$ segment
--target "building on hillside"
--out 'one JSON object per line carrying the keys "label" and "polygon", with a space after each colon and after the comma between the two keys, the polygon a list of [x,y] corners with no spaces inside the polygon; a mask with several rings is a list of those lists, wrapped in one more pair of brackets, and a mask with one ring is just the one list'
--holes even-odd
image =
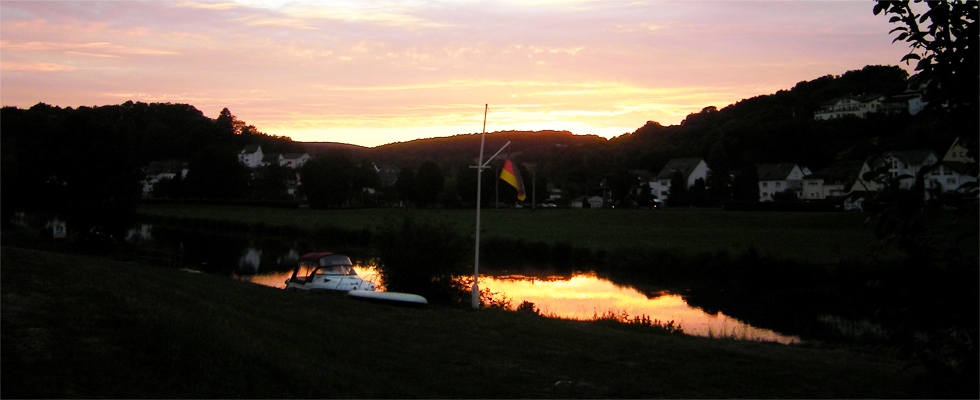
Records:
{"label": "building on hillside", "polygon": [[302,167],[305,163],[310,161],[313,158],[307,153],[270,153],[264,155],[260,164],[259,165],[264,167],[273,165],[295,169]]}
{"label": "building on hillside", "polygon": [[570,206],[573,208],[584,208],[599,209],[603,207],[603,198],[600,196],[582,196],[571,200]]}
{"label": "building on hillside", "polygon": [[685,180],[689,189],[699,179],[707,180],[710,169],[704,160],[700,158],[682,158],[678,159],[671,159],[659,172],[656,180],[649,183],[652,190],[653,195],[665,202],[669,196],[672,177],[679,172]]}
{"label": "building on hillside", "polygon": [[966,163],[967,164],[972,163],[976,163],[976,160],[968,155],[968,150],[963,146],[959,137],[957,137],[952,144],[942,159],[942,161]]}
{"label": "building on hillside", "polygon": [[816,200],[839,201],[843,199],[848,193],[852,184],[854,183],[863,163],[859,161],[847,161],[845,162],[838,162],[828,167],[807,175],[803,177],[801,199],[811,201]]}
{"label": "building on hillside", "polygon": [[904,113],[915,115],[921,111],[925,105],[919,92],[913,91],[907,91],[900,94],[888,96],[879,94],[849,95],[839,97],[822,103],[814,114],[814,120],[827,120],[853,116],[860,118],[866,118],[868,113],[875,113],[889,115]]}
{"label": "building on hillside", "polygon": [[656,176],[654,175],[652,171],[645,169],[639,169],[635,170],[631,170],[630,175],[636,179],[635,186],[631,188],[631,193],[637,196],[641,195],[642,188],[644,187],[652,189],[652,183],[656,180]]}
{"label": "building on hillside", "polygon": [[883,189],[882,184],[874,179],[864,179],[869,172],[881,170],[889,178],[899,180],[899,189],[911,189],[915,182],[915,176],[924,168],[934,165],[938,162],[938,158],[932,150],[909,150],[907,151],[887,151],[878,156],[866,161],[859,173],[858,178],[852,190],[877,192]]}
{"label": "building on hillside", "polygon": [[941,161],[928,168],[924,175],[924,200],[931,200],[944,193],[956,192],[962,196],[976,198],[978,193],[978,165],[974,159],[970,157],[966,148],[962,146],[960,138],[956,138]]}
{"label": "building on hillside", "polygon": [[313,158],[307,153],[280,153],[279,165],[287,167],[294,169],[302,167],[305,163],[310,161]]}
{"label": "building on hillside", "polygon": [[241,150],[238,155],[239,162],[251,168],[257,168],[263,165],[264,155],[260,145],[248,145]]}
{"label": "building on hillside", "polygon": [[175,160],[168,160],[166,161],[151,161],[149,165],[143,168],[145,176],[143,181],[142,194],[143,197],[151,197],[155,185],[163,180],[175,179],[180,172],[180,179],[184,179],[189,171],[187,162]]}
{"label": "building on hillside", "polygon": [[925,200],[930,200],[938,197],[940,194],[954,192],[964,196],[977,197],[978,171],[978,163],[966,163],[954,161],[941,161],[936,164],[929,167],[924,176]]}
{"label": "building on hillside", "polygon": [[757,168],[760,202],[772,201],[777,193],[784,192],[792,192],[797,198],[801,197],[801,193],[803,179],[806,174],[805,169],[794,163],[778,163],[776,164],[759,164]]}

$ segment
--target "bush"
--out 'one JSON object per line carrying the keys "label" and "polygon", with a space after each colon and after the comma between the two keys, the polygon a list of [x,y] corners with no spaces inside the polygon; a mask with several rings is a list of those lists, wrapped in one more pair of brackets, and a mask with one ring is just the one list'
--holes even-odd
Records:
{"label": "bush", "polygon": [[378,229],[377,244],[380,255],[378,271],[388,290],[392,291],[414,293],[425,297],[432,304],[459,304],[469,298],[469,287],[455,276],[467,276],[466,260],[471,244],[456,233],[453,227],[447,221],[437,222],[418,220],[410,216],[399,219],[386,219],[382,226]]}

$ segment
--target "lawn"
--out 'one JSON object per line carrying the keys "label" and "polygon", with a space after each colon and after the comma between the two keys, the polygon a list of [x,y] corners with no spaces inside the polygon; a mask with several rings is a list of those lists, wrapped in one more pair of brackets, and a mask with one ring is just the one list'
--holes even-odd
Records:
{"label": "lawn", "polygon": [[[547,319],[528,314],[490,310],[477,311],[439,307],[403,308],[352,300],[340,295],[312,295],[290,292],[207,274],[199,274],[111,259],[14,247],[5,235],[0,300],[3,397],[88,398],[336,398],[906,398],[926,395],[915,390],[912,376],[921,369],[896,356],[815,345],[798,346],[662,335],[594,323]],[[310,212],[320,219],[344,213]]]}
{"label": "lawn", "polygon": [[[565,243],[578,247],[607,252],[634,248],[677,251],[689,253],[727,251],[738,254],[753,246],[763,255],[817,263],[835,263],[840,260],[867,258],[875,237],[868,221],[871,215],[858,213],[727,212],[719,210],[658,210],[484,209],[481,218],[482,237],[521,239],[528,242]],[[241,222],[274,226],[291,226],[309,230],[325,227],[339,227],[356,230],[375,228],[388,218],[406,215],[447,221],[463,235],[473,235],[475,231],[475,210],[461,209],[420,210],[414,209],[348,209],[324,210],[188,205],[142,205],[138,211],[145,215]]]}

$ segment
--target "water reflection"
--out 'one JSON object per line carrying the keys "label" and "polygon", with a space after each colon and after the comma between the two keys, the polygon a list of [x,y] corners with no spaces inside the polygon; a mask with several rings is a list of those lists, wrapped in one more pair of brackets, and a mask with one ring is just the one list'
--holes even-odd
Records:
{"label": "water reflection", "polygon": [[[665,292],[645,294],[631,286],[622,286],[591,273],[559,273],[527,270],[527,275],[481,276],[480,286],[510,299],[515,306],[524,301],[533,302],[544,315],[570,319],[589,320],[608,312],[633,316],[645,315],[664,322],[672,320],[681,326],[687,334],[699,336],[771,341],[782,343],[798,343],[799,337],[782,335],[767,329],[754,327],[721,313],[710,314],[689,305],[681,295]],[[252,239],[241,236],[217,235],[194,231],[144,225],[130,231],[127,240],[141,247],[179,254],[182,266],[276,288],[283,288],[301,254],[331,247],[304,243],[287,243],[274,239]],[[383,283],[377,277],[376,260],[359,257],[355,254],[346,254],[351,257],[357,274],[366,280],[371,280],[383,291]]]}
{"label": "water reflection", "polygon": [[515,276],[499,277],[483,277],[480,285],[511,299],[518,305],[521,301],[532,301],[543,314],[572,319],[589,320],[608,312],[619,314],[625,312],[631,316],[644,315],[663,322],[672,320],[681,325],[685,333],[698,336],[733,338],[743,340],[753,340],[772,341],[786,344],[799,342],[799,337],[782,335],[767,329],[757,328],[721,313],[710,314],[688,305],[681,295],[662,292],[651,299],[634,288],[619,286],[610,281],[598,277],[593,273],[577,273],[566,279],[539,279],[535,278],[521,279]]}

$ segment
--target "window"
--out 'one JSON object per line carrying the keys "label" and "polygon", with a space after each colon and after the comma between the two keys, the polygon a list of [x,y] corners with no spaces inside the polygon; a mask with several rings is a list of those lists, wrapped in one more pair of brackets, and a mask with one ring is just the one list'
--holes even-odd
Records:
{"label": "window", "polygon": [[780,188],[781,186],[781,182],[775,182],[775,186],[776,188]]}
{"label": "window", "polygon": [[947,178],[947,184],[956,184],[956,178],[954,177],[949,177],[951,178]]}
{"label": "window", "polygon": [[762,187],[768,187],[768,182],[762,182]]}

